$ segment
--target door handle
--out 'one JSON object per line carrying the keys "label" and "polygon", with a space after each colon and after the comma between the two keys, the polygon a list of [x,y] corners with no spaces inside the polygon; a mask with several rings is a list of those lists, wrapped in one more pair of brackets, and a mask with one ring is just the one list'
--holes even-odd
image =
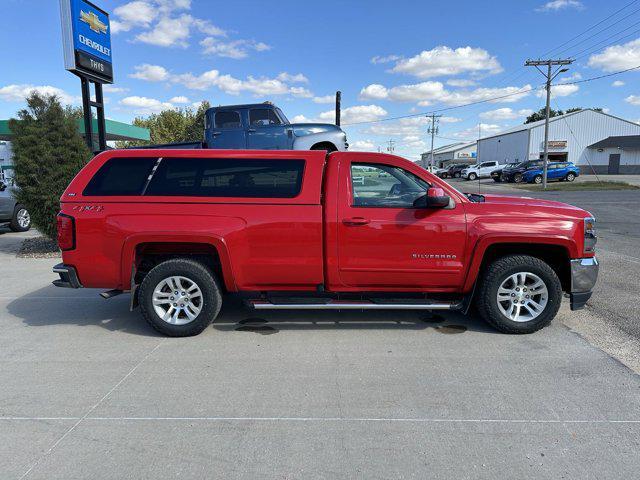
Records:
{"label": "door handle", "polygon": [[254,128],[251,128],[247,129],[247,132],[251,133],[255,133],[256,131],[256,129]]}
{"label": "door handle", "polygon": [[221,135],[222,132],[216,131],[212,131],[212,135],[215,136],[213,137]]}
{"label": "door handle", "polygon": [[347,225],[348,226],[359,226],[366,225],[370,223],[370,220],[362,217],[352,217],[354,218],[349,218],[343,219],[343,224]]}

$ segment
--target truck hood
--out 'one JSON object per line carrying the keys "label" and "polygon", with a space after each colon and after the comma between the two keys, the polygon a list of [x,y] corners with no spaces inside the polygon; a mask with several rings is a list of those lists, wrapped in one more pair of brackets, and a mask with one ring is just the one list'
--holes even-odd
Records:
{"label": "truck hood", "polygon": [[290,125],[293,129],[296,136],[303,136],[320,133],[328,132],[343,131],[337,126],[332,124],[318,123],[295,123]]}
{"label": "truck hood", "polygon": [[483,195],[487,204],[505,204],[514,206],[531,207],[542,207],[562,209],[566,211],[571,211],[574,213],[589,213],[582,209],[565,203],[555,201],[538,199],[530,197],[526,197],[488,194],[487,195]]}

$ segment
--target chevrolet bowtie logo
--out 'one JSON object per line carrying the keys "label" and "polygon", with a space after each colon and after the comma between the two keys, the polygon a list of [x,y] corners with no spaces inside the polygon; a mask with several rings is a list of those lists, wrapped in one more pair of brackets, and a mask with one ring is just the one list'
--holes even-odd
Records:
{"label": "chevrolet bowtie logo", "polygon": [[107,33],[107,25],[101,21],[97,15],[93,12],[85,12],[81,10],[80,13],[80,20],[83,22],[88,24],[91,30],[97,33]]}

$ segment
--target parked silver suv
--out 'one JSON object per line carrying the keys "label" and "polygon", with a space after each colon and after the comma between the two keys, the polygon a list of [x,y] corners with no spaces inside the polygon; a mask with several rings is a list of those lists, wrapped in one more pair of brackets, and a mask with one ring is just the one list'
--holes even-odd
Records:
{"label": "parked silver suv", "polygon": [[0,178],[0,225],[8,224],[9,228],[13,231],[18,232],[23,232],[29,230],[31,226],[31,221],[29,213],[25,207],[17,202],[12,192],[13,183],[13,179],[4,179]]}

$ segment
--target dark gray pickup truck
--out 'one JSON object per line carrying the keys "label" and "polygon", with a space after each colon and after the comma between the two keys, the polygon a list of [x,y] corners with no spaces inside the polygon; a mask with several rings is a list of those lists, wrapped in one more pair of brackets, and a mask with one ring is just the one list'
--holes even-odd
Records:
{"label": "dark gray pickup truck", "polygon": [[31,226],[31,221],[29,213],[23,205],[18,204],[12,192],[13,183],[12,180],[0,179],[0,226],[7,224],[12,231],[19,232],[23,232],[29,230]]}

